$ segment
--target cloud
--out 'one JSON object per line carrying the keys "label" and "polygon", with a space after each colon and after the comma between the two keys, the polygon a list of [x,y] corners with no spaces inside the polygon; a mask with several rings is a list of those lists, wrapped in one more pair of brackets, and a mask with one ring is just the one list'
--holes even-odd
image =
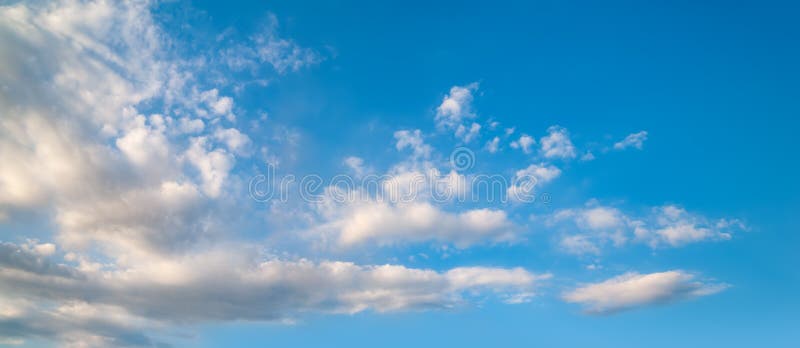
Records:
{"label": "cloud", "polygon": [[727,288],[726,284],[714,284],[695,279],[696,275],[677,270],[648,274],[628,273],[601,282],[586,285],[563,294],[563,298],[566,302],[581,304],[587,313],[594,314],[607,314],[650,305],[667,303],[715,294]]}
{"label": "cloud", "polygon": [[[525,134],[522,134],[519,139],[510,143],[510,146],[515,149],[521,149],[525,154],[530,154],[532,150],[531,149],[535,142],[534,138]],[[513,129],[512,130],[513,133]]]}
{"label": "cloud", "polygon": [[525,168],[517,171],[511,184],[506,191],[509,200],[520,202],[531,202],[535,200],[536,188],[541,186],[553,180],[561,175],[561,170],[553,165],[548,165],[544,163],[532,164]]}
{"label": "cloud", "polygon": [[281,37],[279,33],[279,22],[276,15],[269,13],[260,31],[250,36],[248,44],[237,44],[220,50],[220,60],[233,71],[251,70],[256,71],[265,63],[270,66],[280,75],[290,72],[295,72],[305,67],[318,64],[324,59],[317,51],[299,45],[293,40]]}
{"label": "cloud", "polygon": [[558,126],[552,126],[548,128],[549,135],[540,138],[541,152],[545,158],[574,158],[576,155],[575,149],[569,137],[569,135],[566,129]]}
{"label": "cloud", "polygon": [[653,208],[649,224],[641,221],[633,221],[634,231],[637,239],[644,241],[653,246],[667,245],[675,247],[706,240],[727,240],[732,238],[731,231],[747,229],[745,225],[736,219],[719,219],[714,221],[702,216],[690,213],[681,207],[673,205],[667,205]]}
{"label": "cloud", "polygon": [[630,134],[620,141],[614,144],[614,149],[619,150],[623,150],[630,147],[633,147],[640,150],[642,149],[644,141],[647,140],[648,132],[646,131],[641,131],[639,132]]}
{"label": "cloud", "polygon": [[230,152],[237,154],[241,156],[245,156],[249,154],[251,150],[252,143],[250,139],[247,135],[242,133],[237,128],[229,128],[225,129],[221,128],[215,131],[214,138],[225,145]]}
{"label": "cloud", "polygon": [[106,347],[110,346],[129,347],[171,347],[168,343],[160,341],[148,335],[146,331],[155,329],[149,325],[144,324],[142,319],[131,315],[119,307],[104,305],[90,305],[84,302],[74,301],[62,304],[57,304],[48,309],[40,310],[28,304],[21,304],[10,301],[5,309],[6,313],[0,315],[0,338],[0,344],[7,344],[18,345],[24,344],[26,339],[47,339],[58,342],[63,347]]}
{"label": "cloud", "polygon": [[697,242],[731,239],[734,231],[745,230],[746,226],[737,219],[710,219],[701,215],[688,212],[683,208],[673,205],[667,205],[650,208],[648,213],[640,216],[625,213],[617,208],[599,205],[593,201],[583,208],[563,209],[554,213],[549,219],[549,225],[557,227],[565,222],[571,224],[566,229],[572,232],[576,227],[579,234],[568,234],[561,237],[561,246],[569,252],[579,254],[585,253],[598,254],[602,246],[609,243],[619,247],[631,242],[644,243],[653,248],[666,247],[678,247]]}
{"label": "cloud", "polygon": [[224,116],[230,119],[234,119],[235,117],[232,112],[233,104],[233,99],[229,97],[225,96],[219,96],[219,91],[216,88],[203,92],[199,96],[201,101],[205,103],[213,114],[217,116]]}
{"label": "cloud", "polygon": [[437,107],[436,120],[438,126],[445,128],[453,128],[459,125],[465,119],[470,119],[476,117],[472,109],[473,94],[479,87],[478,82],[474,82],[465,86],[453,86],[450,90],[449,94],[445,95],[441,104]]}
{"label": "cloud", "polygon": [[406,130],[402,130],[394,132],[394,137],[396,140],[396,149],[401,150],[408,148],[412,149],[415,158],[426,158],[430,157],[432,149],[429,145],[424,142],[421,131],[417,129],[412,131]]}
{"label": "cloud", "polygon": [[453,244],[458,247],[463,248],[474,244],[490,242],[495,243],[512,241],[516,239],[516,228],[510,221],[504,210],[480,209],[469,210],[458,213],[448,213],[428,203],[415,203],[398,205],[376,202],[348,207],[340,219],[331,223],[340,233],[338,239],[340,245],[347,246],[371,242],[381,245],[401,244],[426,241],[434,241]]}
{"label": "cloud", "polygon": [[[34,246],[32,251],[30,247],[20,246],[6,242],[0,242],[0,267],[7,269],[12,269],[32,273],[60,277],[72,278],[76,276],[76,273],[68,267],[51,263],[43,256],[49,256],[50,252],[41,252],[41,246]],[[53,244],[44,244],[47,245],[44,249],[50,249],[49,246],[55,247]]]}
{"label": "cloud", "polygon": [[455,135],[460,138],[465,142],[463,143],[469,143],[472,139],[476,138],[481,128],[479,124],[473,122],[469,128],[464,125],[460,125],[457,127]]}
{"label": "cloud", "polygon": [[449,94],[445,95],[441,104],[437,107],[435,119],[436,125],[439,130],[453,130],[456,136],[467,143],[476,137],[481,127],[479,124],[473,122],[469,127],[467,121],[476,117],[472,104],[474,98],[473,93],[478,90],[479,86],[478,82],[474,82],[464,86],[454,86],[450,89]]}
{"label": "cloud", "polygon": [[582,161],[586,161],[586,162],[595,160],[596,158],[596,157],[592,152],[588,151],[585,154],[580,157],[581,162]]}
{"label": "cloud", "polygon": [[[85,251],[93,247],[113,260],[121,253],[161,253],[186,248],[198,241],[221,237],[221,222],[246,209],[230,209],[227,199],[239,180],[232,170],[237,157],[249,154],[251,142],[248,136],[238,129],[232,117],[233,99],[222,95],[223,86],[210,88],[203,83],[204,73],[222,68],[206,63],[200,71],[194,61],[206,61],[206,57],[182,59],[167,43],[170,39],[153,20],[147,3],[85,2],[64,1],[47,3],[21,3],[0,7],[0,34],[7,49],[0,52],[5,63],[0,69],[2,84],[16,86],[0,92],[0,113],[7,116],[0,119],[0,156],[16,165],[0,167],[0,210],[12,221],[17,213],[33,212],[53,222],[53,238],[70,251]],[[159,113],[142,112],[151,108],[159,104]]]}
{"label": "cloud", "polygon": [[354,156],[350,156],[345,158],[343,162],[345,166],[349,168],[356,177],[362,177],[366,174],[370,172],[371,170],[367,168],[364,164],[364,160],[362,158]]}
{"label": "cloud", "polygon": [[[153,339],[148,335],[173,323],[198,323],[225,320],[246,320],[277,321],[295,318],[309,312],[338,313],[355,313],[365,311],[385,312],[447,308],[464,305],[473,298],[492,297],[513,302],[530,297],[547,274],[537,275],[520,268],[458,267],[442,272],[426,269],[415,269],[397,265],[362,266],[350,262],[264,259],[251,247],[231,246],[169,258],[151,257],[126,266],[82,267],[62,266],[66,271],[53,272],[51,260],[6,243],[0,250],[0,261],[14,255],[32,262],[0,262],[0,295],[14,299],[6,303],[14,307],[0,310],[0,335],[10,338],[45,337],[55,339],[77,333],[87,333],[103,342],[121,340],[133,346],[146,346]],[[49,310],[51,304],[55,304],[56,311]]]}
{"label": "cloud", "polygon": [[488,141],[485,146],[486,150],[491,153],[495,153],[499,150],[499,146],[500,138],[496,136],[492,139],[493,140]]}
{"label": "cloud", "polygon": [[227,179],[235,161],[233,156],[223,149],[219,148],[211,148],[207,137],[197,137],[191,139],[191,146],[186,152],[186,158],[199,170],[202,180],[202,187],[205,194],[211,197],[218,197],[222,191],[222,187]]}
{"label": "cloud", "polygon": [[527,167],[516,172],[515,175],[516,178],[520,179],[524,177],[531,177],[536,179],[539,184],[543,184],[549,182],[553,180],[561,175],[561,170],[554,166],[541,163],[539,164],[532,164]]}
{"label": "cloud", "polygon": [[598,255],[601,253],[600,248],[593,242],[591,238],[584,235],[570,235],[562,238],[560,242],[560,247],[569,254],[583,255],[587,254]]}

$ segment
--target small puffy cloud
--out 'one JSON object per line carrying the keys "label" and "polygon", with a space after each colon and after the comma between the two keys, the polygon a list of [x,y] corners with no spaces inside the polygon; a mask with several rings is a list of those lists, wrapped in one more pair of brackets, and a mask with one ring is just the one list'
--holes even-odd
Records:
{"label": "small puffy cloud", "polygon": [[532,147],[535,143],[535,139],[527,134],[522,134],[519,139],[510,143],[510,146],[515,149],[521,149],[525,154],[530,154],[532,150]]}
{"label": "small puffy cloud", "polygon": [[665,245],[675,247],[707,240],[727,240],[732,238],[731,231],[745,229],[745,225],[736,219],[722,219],[714,221],[702,216],[688,212],[683,208],[672,204],[653,208],[648,223],[637,221],[633,221],[634,231],[637,238],[653,246]]}
{"label": "small puffy cloud", "polygon": [[714,284],[700,280],[693,274],[678,270],[647,274],[627,273],[601,282],[586,285],[565,293],[562,298],[567,302],[581,304],[586,312],[592,314],[608,314],[639,307],[667,303],[715,294],[727,288],[726,284]]}
{"label": "small puffy cloud", "polygon": [[124,135],[116,140],[116,145],[127,157],[132,162],[138,166],[147,168],[159,165],[167,161],[170,150],[169,142],[164,134],[164,128],[157,126],[158,122],[153,122],[161,117],[155,114],[148,123],[143,115],[137,115],[133,119],[125,131]]}
{"label": "small puffy cloud", "polygon": [[460,125],[457,127],[455,135],[460,138],[465,142],[463,143],[468,143],[477,136],[481,128],[479,124],[473,122],[469,128],[464,125]]}
{"label": "small puffy cloud", "polygon": [[579,217],[581,224],[591,229],[596,229],[594,230],[613,228],[621,226],[623,222],[624,217],[618,209],[599,206],[586,209],[581,212]]}
{"label": "small puffy cloud", "polygon": [[614,144],[614,149],[619,150],[623,150],[630,147],[636,148],[641,150],[643,146],[644,141],[647,140],[648,132],[646,131],[641,131],[639,132],[630,134],[620,141]]}
{"label": "small puffy cloud", "polygon": [[[562,236],[562,246],[569,245],[574,246],[591,244],[598,248],[610,242],[616,246],[621,246],[631,241],[646,244],[653,248],[664,247],[679,247],[687,244],[705,241],[726,240],[732,238],[732,231],[747,229],[743,223],[735,219],[723,219],[713,220],[698,214],[691,213],[680,207],[673,205],[667,205],[651,208],[649,212],[640,216],[624,213],[617,208],[599,205],[595,202],[590,202],[586,207],[556,211],[547,221],[552,226],[567,223],[566,230],[573,231],[576,227],[579,234]],[[564,249],[572,253],[585,249],[590,254],[597,254],[598,249],[592,248],[570,247]]]}
{"label": "small puffy cloud", "polygon": [[202,185],[204,193],[211,197],[217,197],[221,194],[223,185],[224,185],[235,162],[233,155],[220,148],[213,149],[212,150],[207,137],[198,137],[190,139],[191,144],[185,154],[190,163],[200,172],[203,185]]}
{"label": "small puffy cloud", "polygon": [[560,247],[568,253],[578,255],[592,254],[596,255],[600,255],[600,248],[594,244],[591,238],[584,235],[570,235],[562,238],[560,242]]}
{"label": "small puffy cloud", "polygon": [[465,86],[453,86],[444,98],[441,104],[437,107],[436,118],[437,126],[441,128],[454,128],[461,124],[462,120],[474,118],[476,116],[472,109],[473,94],[479,87],[478,83],[474,82]]}
{"label": "small puffy cloud", "polygon": [[492,139],[493,140],[488,141],[485,146],[486,150],[491,153],[495,153],[499,150],[499,146],[500,138],[496,136]]}
{"label": "small puffy cloud", "polygon": [[512,242],[518,239],[518,229],[509,219],[505,211],[490,209],[474,209],[455,213],[447,212],[427,202],[398,204],[376,201],[369,201],[349,204],[336,208],[330,217],[330,221],[318,229],[324,233],[332,234],[340,247],[349,247],[369,243],[380,245],[397,245],[432,241],[453,245],[462,248],[477,244]]}
{"label": "small puffy cloud", "polygon": [[482,126],[474,122],[470,123],[467,121],[476,117],[472,104],[474,98],[473,94],[479,87],[478,83],[474,82],[465,86],[453,86],[450,90],[449,94],[445,95],[441,104],[437,107],[435,119],[436,125],[439,130],[450,130],[454,131],[456,137],[460,138],[463,142],[467,143],[476,138]]}
{"label": "small puffy cloud", "polygon": [[219,91],[215,88],[201,93],[199,97],[201,102],[205,103],[214,116],[224,116],[230,119],[234,119],[235,117],[232,112],[233,106],[233,99],[226,96],[219,96]]}
{"label": "small puffy cloud", "polygon": [[517,171],[514,176],[518,179],[528,177],[536,179],[537,183],[542,184],[549,182],[560,176],[561,170],[553,165],[549,165],[542,163],[540,164],[532,164],[525,168]]}
{"label": "small puffy cloud", "polygon": [[350,156],[345,158],[343,162],[345,166],[349,168],[356,177],[361,177],[368,173],[370,170],[366,167],[362,158],[354,156]]}
{"label": "small puffy cloud", "polygon": [[205,127],[205,123],[200,119],[193,119],[186,117],[179,118],[178,129],[181,133],[190,134],[194,134],[199,133],[203,131]]}
{"label": "small puffy cloud", "polygon": [[402,130],[394,132],[394,137],[396,140],[396,149],[401,150],[408,148],[412,149],[414,157],[419,158],[426,158],[430,157],[432,149],[429,145],[424,142],[421,131],[417,129],[412,131],[408,130]]}
{"label": "small puffy cloud", "polygon": [[547,158],[574,158],[576,154],[575,148],[570,140],[568,132],[565,128],[557,126],[552,126],[548,128],[548,135],[540,139],[541,151],[542,155]]}
{"label": "small puffy cloud", "polygon": [[240,155],[246,155],[250,153],[252,143],[249,137],[235,128],[230,128],[224,129],[220,128],[215,131],[214,136],[215,140],[225,144],[230,152]]}
{"label": "small puffy cloud", "polygon": [[536,189],[537,187],[553,180],[561,175],[561,170],[554,166],[542,163],[540,164],[532,164],[527,167],[516,172],[512,183],[507,189],[506,193],[509,200],[519,202],[532,202],[535,198]]}

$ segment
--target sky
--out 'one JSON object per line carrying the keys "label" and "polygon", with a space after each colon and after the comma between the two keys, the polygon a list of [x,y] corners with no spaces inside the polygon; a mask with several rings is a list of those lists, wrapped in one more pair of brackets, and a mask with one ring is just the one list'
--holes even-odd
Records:
{"label": "sky", "polygon": [[784,1],[536,2],[158,1],[117,2],[60,0],[0,3],[0,347],[228,347],[413,346],[606,347],[794,347],[800,339],[800,279],[796,211],[800,208],[797,151],[800,42],[799,5]]}

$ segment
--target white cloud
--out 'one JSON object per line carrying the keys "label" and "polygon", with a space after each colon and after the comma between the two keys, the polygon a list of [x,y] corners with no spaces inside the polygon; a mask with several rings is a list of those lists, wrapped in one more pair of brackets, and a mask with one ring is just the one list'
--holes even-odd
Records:
{"label": "white cloud", "polygon": [[406,130],[402,130],[394,132],[394,137],[396,140],[396,147],[398,150],[402,150],[406,148],[411,148],[415,158],[429,158],[432,150],[431,145],[426,144],[422,138],[421,131],[417,129],[412,131]]}
{"label": "white cloud", "polygon": [[515,149],[520,149],[527,154],[531,153],[531,148],[535,143],[535,139],[532,137],[525,134],[522,134],[519,139],[510,143],[510,146]]}
{"label": "white cloud", "polygon": [[277,35],[278,23],[276,16],[270,14],[267,29],[253,37],[256,53],[259,59],[272,65],[277,72],[282,74],[287,71],[296,71],[306,66],[313,65],[321,61],[321,57],[314,51],[310,49],[301,47],[291,40],[282,38]]}
{"label": "white cloud", "polygon": [[319,53],[312,49],[300,46],[293,40],[281,37],[279,33],[279,22],[275,14],[268,14],[266,21],[260,31],[251,36],[248,44],[239,44],[221,50],[220,59],[232,70],[237,71],[248,70],[257,71],[262,64],[270,66],[279,74],[284,74],[288,72],[295,72],[305,67],[316,65],[324,59]]}
{"label": "white cloud", "polygon": [[592,240],[588,237],[584,235],[570,235],[562,238],[560,242],[560,247],[565,251],[569,253],[579,255],[589,254],[600,255],[600,248],[596,246]]}
{"label": "white cloud", "polygon": [[223,116],[233,120],[235,117],[232,112],[233,106],[233,99],[226,96],[219,96],[219,91],[215,88],[200,93],[199,97],[201,101],[205,103],[214,116]]}
{"label": "white cloud", "polygon": [[468,143],[477,136],[481,128],[479,124],[473,122],[469,128],[464,125],[460,125],[457,127],[455,135],[460,138],[465,142],[463,143]]}
{"label": "white cloud", "polygon": [[202,120],[198,119],[191,119],[187,117],[183,117],[179,119],[179,124],[178,128],[181,133],[194,134],[202,132],[205,128],[205,124]]}
{"label": "white cloud", "polygon": [[[636,239],[644,241],[653,246],[667,245],[675,247],[707,240],[727,240],[733,238],[730,231],[745,228],[743,224],[737,220],[729,220],[723,219],[712,221],[705,217],[691,213],[680,207],[672,205],[667,205],[653,208],[649,224],[638,221],[633,222]],[[727,222],[734,221],[733,225]]]}
{"label": "white cloud", "polygon": [[575,149],[569,137],[569,135],[566,129],[558,126],[552,126],[547,129],[550,134],[540,139],[541,149],[542,155],[547,158],[573,158],[576,156]]}
{"label": "white cloud", "polygon": [[521,202],[532,202],[535,200],[536,188],[555,179],[561,174],[561,170],[554,166],[543,164],[532,164],[525,168],[516,172],[513,180],[506,190],[507,197],[512,201]]}
{"label": "white cloud", "polygon": [[472,109],[473,94],[479,87],[478,82],[474,82],[465,86],[454,86],[450,89],[450,93],[444,97],[443,101],[437,108],[436,118],[437,126],[444,128],[454,128],[461,124],[462,120],[474,118],[475,115]]}
{"label": "white cloud", "polygon": [[509,219],[504,211],[489,209],[476,209],[453,213],[447,212],[427,202],[417,202],[398,204],[369,200],[369,201],[349,203],[337,206],[332,210],[327,211],[327,223],[317,228],[313,233],[329,235],[336,241],[338,247],[351,247],[371,243],[379,245],[393,245],[435,241],[441,243],[452,244],[461,249],[475,244],[512,242],[518,239],[518,228]]}
{"label": "white cloud", "polygon": [[343,163],[358,177],[362,176],[366,171],[364,167],[364,161],[362,158],[354,156],[349,156],[344,159]]}
{"label": "white cloud", "polygon": [[243,156],[248,155],[251,151],[252,142],[248,136],[242,133],[236,128],[229,128],[225,129],[221,128],[215,131],[214,138],[218,141],[226,145],[226,146],[230,152]]}
{"label": "white cloud", "polygon": [[481,126],[473,121],[471,124],[467,121],[477,116],[473,110],[473,93],[478,90],[479,84],[474,82],[465,86],[453,86],[448,94],[443,98],[442,103],[437,107],[435,119],[436,125],[439,130],[451,130],[455,132],[455,136],[467,143],[476,138],[480,130]]}
{"label": "white cloud", "polygon": [[[473,297],[497,297],[506,302],[518,303],[530,297],[547,274],[537,275],[520,268],[460,267],[441,272],[428,269],[415,269],[397,265],[362,266],[351,262],[263,259],[250,247],[233,246],[185,255],[179,258],[151,258],[126,266],[88,270],[60,264],[56,261],[24,250],[12,244],[0,243],[0,293],[20,301],[30,301],[32,307],[18,306],[0,311],[0,323],[24,323],[11,333],[10,338],[42,337],[63,339],[65,335],[80,333],[95,336],[103,341],[125,339],[124,333],[137,335],[131,346],[148,345],[152,339],[149,335],[170,323],[194,323],[241,320],[279,321],[295,318],[309,312],[338,313],[354,313],[370,310],[382,312],[444,308],[463,305]],[[57,304],[57,310],[69,315],[52,316],[49,311],[37,307],[34,303]],[[102,322],[115,325],[98,326]]]}
{"label": "white cloud", "polygon": [[624,218],[619,210],[612,208],[599,206],[586,209],[581,212],[579,217],[581,224],[586,226],[591,229],[596,229],[594,230],[613,228],[621,226]]}
{"label": "white cloud", "polygon": [[664,272],[647,274],[629,273],[615,277],[599,283],[589,284],[568,292],[563,297],[566,302],[582,304],[587,313],[596,314],[607,314],[643,306],[666,303],[715,294],[725,289],[728,285],[707,283],[697,279],[695,275],[681,271],[675,270]]}
{"label": "white cloud", "polygon": [[[565,248],[572,253],[585,249],[589,254],[597,254],[601,246],[609,242],[618,247],[631,241],[646,244],[653,248],[664,247],[677,247],[696,242],[731,239],[733,231],[747,229],[744,224],[734,219],[726,219],[712,220],[700,215],[691,213],[680,207],[672,205],[666,205],[652,208],[649,213],[639,216],[624,213],[617,208],[599,205],[595,202],[590,202],[585,208],[565,209],[555,212],[549,219],[550,226],[556,226],[560,223],[568,222],[574,225],[580,234],[562,236],[562,247],[565,243],[575,245],[579,241],[585,244],[590,243],[597,248]],[[572,231],[571,226],[567,231]]]}
{"label": "white cloud", "polygon": [[138,166],[146,168],[157,168],[167,161],[170,151],[168,140],[164,134],[164,130],[163,125],[159,126],[161,122],[153,122],[163,118],[159,115],[152,115],[148,123],[143,115],[136,115],[127,127],[123,136],[117,138],[116,143],[117,147],[127,156],[129,160]]}
{"label": "white cloud", "polygon": [[218,197],[221,193],[222,188],[226,181],[233,166],[235,161],[233,156],[226,151],[220,148],[210,149],[209,143],[207,137],[197,137],[191,139],[191,145],[185,154],[187,158],[200,172],[203,184],[203,190],[205,194],[211,197]]}
{"label": "white cloud", "polygon": [[491,153],[495,153],[499,150],[499,146],[500,138],[496,136],[492,139],[493,140],[488,141],[485,146],[486,150]]}
{"label": "white cloud", "polygon": [[618,150],[622,150],[631,147],[642,150],[643,144],[646,139],[647,139],[648,133],[647,131],[642,131],[630,134],[620,141],[614,144],[614,149]]}
{"label": "white cloud", "polygon": [[525,168],[516,172],[514,176],[518,179],[526,177],[535,178],[538,184],[543,184],[549,182],[560,176],[561,170],[553,165],[549,165],[542,163],[540,164],[532,164]]}

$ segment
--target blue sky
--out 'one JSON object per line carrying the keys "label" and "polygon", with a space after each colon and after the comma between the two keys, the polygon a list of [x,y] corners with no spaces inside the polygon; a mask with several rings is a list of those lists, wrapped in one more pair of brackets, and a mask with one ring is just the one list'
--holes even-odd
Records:
{"label": "blue sky", "polygon": [[[790,347],[797,341],[798,239],[794,213],[798,207],[796,146],[799,45],[798,6],[789,2],[628,2],[442,3],[288,2],[148,2],[125,5],[101,2],[59,1],[51,3],[11,2],[0,7],[0,257],[0,345],[40,347],[172,346],[181,347],[339,346],[525,346],[672,347],[677,346]],[[473,199],[482,174],[503,178],[503,186]],[[280,197],[262,195],[282,189],[261,178],[268,173],[278,181],[293,178]],[[436,188],[471,198],[438,199]],[[303,179],[321,184],[303,188]]]}

